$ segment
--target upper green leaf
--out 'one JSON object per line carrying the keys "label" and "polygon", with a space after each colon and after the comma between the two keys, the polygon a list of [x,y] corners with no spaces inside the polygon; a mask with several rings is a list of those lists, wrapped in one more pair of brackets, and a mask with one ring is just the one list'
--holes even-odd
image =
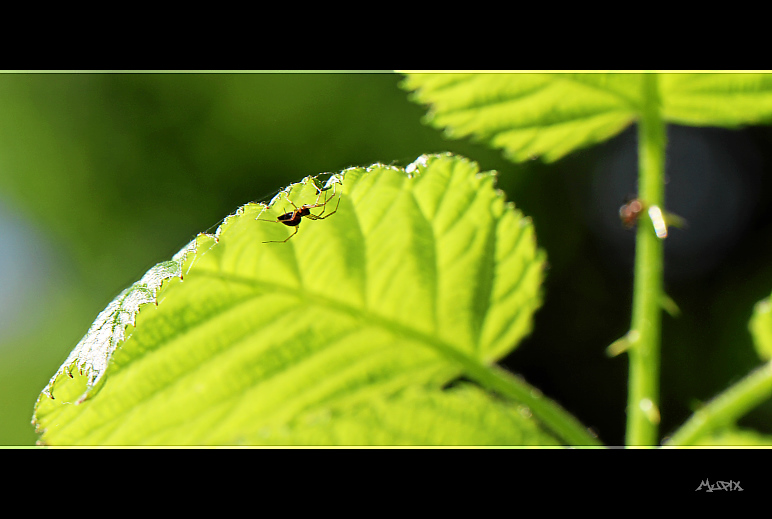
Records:
{"label": "upper green leaf", "polygon": [[473,135],[476,139],[489,141],[492,146],[504,149],[506,156],[515,161],[522,161],[539,156],[550,162],[578,148],[599,142],[619,132],[634,120],[638,111],[638,96],[635,88],[638,78],[634,76],[601,76],[570,74],[496,74],[409,74],[403,84],[404,89],[415,90],[412,97],[415,101],[432,105],[426,121],[436,127],[445,129],[447,136],[458,138]]}
{"label": "upper green leaf", "polygon": [[[507,432],[507,428],[524,421],[522,409],[477,396],[441,391],[442,386],[467,371],[478,371],[507,353],[530,331],[533,313],[539,304],[545,254],[536,248],[532,225],[494,189],[494,175],[479,173],[476,164],[452,155],[423,156],[405,170],[378,164],[333,175],[324,187],[311,177],[289,187],[267,205],[248,203],[224,221],[214,236],[201,235],[169,262],[160,264],[108,306],[38,398],[34,420],[47,444],[221,444],[354,442],[399,443],[418,441],[441,443],[514,441],[555,443],[531,423]],[[380,413],[404,414],[415,403],[436,408],[438,429],[433,437],[421,424],[408,421],[390,437],[361,431],[378,427]],[[461,409],[480,419],[479,428],[492,427],[488,433],[450,435],[442,428],[455,426],[451,414]],[[319,219],[302,218],[298,227],[284,225],[275,219],[306,204]],[[319,416],[338,417],[320,426]]]}
{"label": "upper green leaf", "polygon": [[[541,156],[546,161],[554,161],[575,150],[601,142],[617,134],[641,116],[644,103],[643,73],[503,73],[461,74],[407,74],[402,87],[413,92],[411,99],[431,106],[425,121],[438,128],[444,128],[447,135],[454,138],[472,136],[504,151],[508,158],[517,162]],[[697,125],[734,126],[769,122],[772,118],[772,74],[659,74],[656,104],[660,106],[662,118],[667,122]]]}
{"label": "upper green leaf", "polygon": [[660,74],[660,87],[665,121],[687,125],[704,126],[735,127],[745,125],[767,124],[772,122],[772,74],[756,73],[707,73],[701,74],[688,73],[684,74]]}

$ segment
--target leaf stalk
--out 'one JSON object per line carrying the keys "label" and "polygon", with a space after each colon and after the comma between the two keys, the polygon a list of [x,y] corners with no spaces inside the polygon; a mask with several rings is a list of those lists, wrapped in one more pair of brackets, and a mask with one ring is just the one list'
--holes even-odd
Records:
{"label": "leaf stalk", "polygon": [[716,397],[702,408],[695,412],[685,424],[679,428],[664,445],[677,446],[692,445],[701,437],[723,428],[733,426],[739,418],[772,396],[772,361],[755,370]]}

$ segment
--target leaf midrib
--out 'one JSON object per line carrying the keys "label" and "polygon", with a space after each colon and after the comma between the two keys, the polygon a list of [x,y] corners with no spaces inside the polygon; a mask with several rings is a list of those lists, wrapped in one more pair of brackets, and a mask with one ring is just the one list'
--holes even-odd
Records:
{"label": "leaf midrib", "polygon": [[[320,306],[344,313],[354,318],[363,320],[371,325],[431,347],[443,356],[463,365],[472,365],[474,371],[487,368],[470,356],[457,350],[454,345],[385,317],[309,291],[299,291],[283,285],[244,277],[239,275],[214,271],[200,270],[198,276],[246,285],[258,289],[253,296],[234,300],[234,304],[222,306],[204,320],[197,322],[194,326],[181,328],[175,333],[164,337],[164,341],[153,350],[147,350],[131,360],[135,362],[148,353],[159,349],[184,333],[189,333],[200,326],[206,326],[210,321],[242,304],[249,303],[267,291],[272,291],[301,298],[307,304]],[[139,400],[137,404],[145,402],[153,397],[160,390],[175,385],[175,379]],[[94,432],[108,426],[116,420],[125,420],[125,415],[116,415],[95,428]],[[217,351],[216,356],[228,349]],[[196,371],[195,367],[188,372]]]}

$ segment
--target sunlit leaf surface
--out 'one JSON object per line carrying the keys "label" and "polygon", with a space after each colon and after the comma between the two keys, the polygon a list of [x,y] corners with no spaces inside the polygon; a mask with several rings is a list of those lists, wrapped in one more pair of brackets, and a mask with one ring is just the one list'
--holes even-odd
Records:
{"label": "sunlit leaf surface", "polygon": [[[494,175],[480,174],[475,163],[450,155],[424,156],[405,169],[380,165],[345,170],[323,184],[310,177],[279,194],[269,206],[248,203],[224,221],[214,236],[202,234],[170,261],[155,267],[105,309],[39,398],[34,419],[44,443],[51,444],[355,444],[498,444],[555,444],[521,405],[497,399],[469,386],[445,387],[463,372],[462,362],[488,365],[509,352],[531,329],[533,312],[539,307],[544,255],[536,246],[532,225],[494,189]],[[274,221],[306,203],[320,220],[303,217],[297,228]]]}
{"label": "sunlit leaf surface", "polygon": [[698,74],[662,74],[660,82],[663,102],[663,113],[667,121],[684,125],[732,127],[747,125],[767,124],[772,122],[772,74],[758,73],[712,73]]}
{"label": "sunlit leaf surface", "polygon": [[[408,73],[402,87],[412,92],[410,99],[430,107],[424,121],[441,130],[450,138],[472,137],[502,150],[512,160],[518,162],[538,157],[548,162],[556,160],[575,150],[602,142],[617,134],[640,117],[643,102],[642,73]],[[666,122],[680,124],[729,127],[766,123],[772,121],[772,75],[760,73],[735,74],[731,73],[658,73],[657,103]]]}
{"label": "sunlit leaf surface", "polygon": [[413,92],[411,99],[431,106],[425,121],[438,128],[443,128],[447,136],[454,138],[470,136],[503,150],[508,157],[517,162],[541,156],[546,161],[554,161],[576,149],[603,141],[621,131],[635,120],[640,106],[640,77],[635,75],[555,74],[525,74],[492,73],[488,74],[408,74],[402,87]]}

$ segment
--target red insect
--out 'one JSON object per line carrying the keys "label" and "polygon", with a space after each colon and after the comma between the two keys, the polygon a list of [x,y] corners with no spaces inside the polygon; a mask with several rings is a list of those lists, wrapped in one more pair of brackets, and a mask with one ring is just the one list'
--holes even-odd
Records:
{"label": "red insect", "polygon": [[636,225],[641,213],[646,212],[658,238],[663,239],[668,236],[668,225],[683,228],[687,227],[687,223],[683,218],[671,213],[666,213],[656,205],[649,206],[637,198],[628,201],[620,208],[619,213],[623,226],[629,229]]}
{"label": "red insect", "polygon": [[619,212],[620,218],[624,227],[630,229],[636,224],[640,214],[644,210],[644,206],[642,202],[636,198],[626,202],[623,206],[620,207]]}

